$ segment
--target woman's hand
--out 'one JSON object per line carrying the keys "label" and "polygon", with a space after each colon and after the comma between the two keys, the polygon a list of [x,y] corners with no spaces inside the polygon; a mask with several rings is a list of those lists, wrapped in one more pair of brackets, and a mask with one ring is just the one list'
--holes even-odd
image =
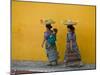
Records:
{"label": "woman's hand", "polygon": [[43,48],[45,41],[45,39],[44,39],[41,46]]}

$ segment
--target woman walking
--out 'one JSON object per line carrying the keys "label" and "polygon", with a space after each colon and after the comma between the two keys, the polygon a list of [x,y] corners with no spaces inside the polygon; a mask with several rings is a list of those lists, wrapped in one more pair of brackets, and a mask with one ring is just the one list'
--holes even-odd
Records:
{"label": "woman walking", "polygon": [[[44,33],[44,39],[42,44],[42,48],[43,47],[45,43],[45,48],[48,59],[49,63],[48,66],[58,65],[57,64],[57,55],[58,57],[57,53],[56,42],[55,44],[56,40],[56,33],[58,32],[53,33],[55,32],[51,30],[52,28],[51,24],[54,24],[54,21],[50,19],[49,20],[45,20],[45,22],[42,21],[42,24],[44,24],[46,28],[46,31]],[[57,30],[56,29],[56,31],[57,31]]]}
{"label": "woman walking", "polygon": [[68,29],[67,38],[66,40],[67,44],[65,54],[64,62],[66,66],[82,66],[81,56],[79,50],[76,39],[76,37],[74,25],[76,25],[76,23],[71,21],[72,20],[68,20],[67,23],[64,24],[67,25],[67,31]]}

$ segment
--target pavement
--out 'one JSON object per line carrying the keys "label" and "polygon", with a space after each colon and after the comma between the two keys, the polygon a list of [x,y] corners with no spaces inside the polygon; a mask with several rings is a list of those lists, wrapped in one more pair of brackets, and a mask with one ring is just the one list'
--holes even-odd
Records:
{"label": "pavement", "polygon": [[39,61],[12,61],[11,68],[13,71],[14,73],[14,71],[18,71],[20,74],[20,72],[23,73],[42,73],[53,72],[57,72],[61,71],[59,72],[64,71],[69,71],[82,70],[91,70],[96,69],[96,65],[94,64],[85,64],[81,67],[65,67],[64,64],[60,63],[56,66],[47,66],[47,62]]}

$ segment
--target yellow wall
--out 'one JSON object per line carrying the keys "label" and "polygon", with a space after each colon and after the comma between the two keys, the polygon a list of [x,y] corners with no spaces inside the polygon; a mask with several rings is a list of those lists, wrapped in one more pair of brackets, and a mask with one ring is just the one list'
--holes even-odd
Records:
{"label": "yellow wall", "polygon": [[87,6],[73,5],[55,4],[42,3],[22,2],[14,2],[16,1],[12,2],[12,59],[15,60],[36,60],[41,61],[39,60],[46,61],[47,61],[47,57],[46,56],[45,51],[42,47],[41,49],[41,45],[43,38],[43,34],[45,30],[45,28],[44,26],[40,24],[40,19],[43,18],[43,19],[47,18],[51,18],[56,21],[56,25],[55,23],[54,27],[58,28],[57,41],[57,46],[60,56],[60,61],[63,61],[65,48],[66,44],[66,33],[67,31],[66,26],[65,26],[61,24],[61,20],[64,20],[70,18],[73,20],[78,22],[77,27],[76,25],[76,30],[77,40],[80,50],[82,58],[82,61],[85,63],[95,63],[95,6]]}

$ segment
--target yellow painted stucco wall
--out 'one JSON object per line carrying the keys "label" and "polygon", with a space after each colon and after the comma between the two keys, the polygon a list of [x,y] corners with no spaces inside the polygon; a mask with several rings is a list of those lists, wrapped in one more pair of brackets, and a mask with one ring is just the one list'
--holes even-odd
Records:
{"label": "yellow painted stucco wall", "polygon": [[64,53],[66,46],[66,36],[67,30],[66,26],[61,24],[61,21],[64,20],[69,19],[69,18],[73,20],[73,21],[77,21],[79,23],[75,26],[76,28],[77,41],[79,46],[79,47],[82,58],[82,61],[85,63],[95,63],[95,6],[86,6],[74,5],[56,4],[43,3],[21,2],[14,2],[16,1],[12,2],[12,59],[15,60],[26,60],[43,61],[47,61],[47,58],[45,53],[45,49],[41,47],[41,45],[43,38],[43,34],[45,30],[45,26],[41,25],[40,20],[41,19],[51,18],[56,22],[53,26],[57,28],[58,28],[57,41],[57,48],[59,53],[60,59],[60,61],[63,61],[64,57]]}

